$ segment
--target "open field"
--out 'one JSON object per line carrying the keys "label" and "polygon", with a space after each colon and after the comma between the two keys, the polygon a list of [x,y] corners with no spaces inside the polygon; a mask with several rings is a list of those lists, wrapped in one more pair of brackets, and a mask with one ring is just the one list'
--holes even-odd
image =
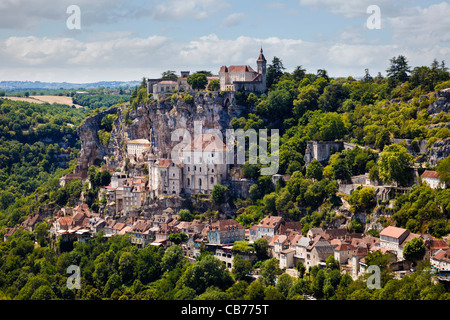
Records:
{"label": "open field", "polygon": [[[74,105],[73,102],[72,97],[64,96],[42,95],[33,95],[35,96],[23,97],[3,97],[11,100],[15,100],[28,102],[37,103],[46,103],[46,102],[51,104],[54,103],[65,104],[70,106]],[[77,108],[83,108],[83,106],[77,105],[74,106]]]}

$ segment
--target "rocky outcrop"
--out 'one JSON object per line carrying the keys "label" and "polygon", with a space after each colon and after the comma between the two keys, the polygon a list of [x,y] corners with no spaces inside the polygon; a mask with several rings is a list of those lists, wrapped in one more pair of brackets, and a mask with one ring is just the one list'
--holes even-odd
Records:
{"label": "rocky outcrop", "polygon": [[437,115],[441,112],[443,112],[448,113],[450,109],[450,88],[446,89],[444,89],[436,93],[436,100],[429,106],[428,111],[428,112],[432,118],[433,117]]}
{"label": "rocky outcrop", "polygon": [[428,149],[426,153],[430,166],[434,166],[438,163],[437,162],[449,156],[450,156],[450,138],[445,138],[447,139],[441,139],[432,144]]}
{"label": "rocky outcrop", "polygon": [[94,164],[100,164],[105,156],[108,154],[108,148],[100,143],[99,138],[97,133],[99,129],[101,121],[107,114],[114,114],[118,111],[118,107],[113,107],[107,110],[101,111],[94,115],[85,119],[83,124],[77,128],[77,133],[81,140],[81,150],[77,162],[74,174],[79,174],[83,178],[87,178],[87,171],[89,167]]}
{"label": "rocky outcrop", "polygon": [[[202,121],[203,131],[207,129],[219,129],[225,138],[225,130],[230,127],[230,120],[235,116],[239,115],[240,108],[234,105],[234,97],[227,93],[223,96],[206,94],[193,94],[193,101],[186,101],[181,93],[172,98],[162,99],[158,101],[154,100],[139,104],[134,108],[127,104],[104,111],[86,119],[83,125],[77,129],[81,140],[82,144],[76,172],[85,175],[90,165],[104,161],[111,168],[123,170],[127,160],[127,141],[137,139],[148,139],[151,143],[151,152],[159,158],[169,158],[173,147],[181,142],[181,138],[177,141],[171,141],[172,132],[177,129],[187,129],[193,138],[194,132],[194,121]],[[114,123],[109,142],[107,146],[103,146],[99,141],[97,133],[101,119],[108,114],[117,114],[118,116]]]}

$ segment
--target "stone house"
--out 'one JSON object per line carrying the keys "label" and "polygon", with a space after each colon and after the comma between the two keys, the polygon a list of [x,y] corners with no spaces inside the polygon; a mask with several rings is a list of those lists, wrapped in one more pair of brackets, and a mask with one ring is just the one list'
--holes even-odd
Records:
{"label": "stone house", "polygon": [[450,271],[450,249],[439,249],[430,259],[430,261],[431,265],[441,271]]}
{"label": "stone house", "polygon": [[138,139],[134,140],[131,140],[127,142],[127,154],[136,158],[136,160],[141,158],[143,154],[144,154],[150,151],[151,145],[149,140],[145,139]]}
{"label": "stone house", "polygon": [[240,241],[245,240],[245,228],[232,218],[227,220],[219,220],[212,224],[208,230],[207,235],[208,243],[214,245],[232,244],[236,241]]}
{"label": "stone house", "polygon": [[435,171],[429,170],[425,170],[420,177],[421,177],[422,181],[428,184],[432,189],[443,188],[446,186],[441,182],[439,174]]}
{"label": "stone house", "polygon": [[250,241],[254,241],[265,236],[268,237],[273,238],[277,233],[284,220],[282,217],[276,216],[268,216],[264,218],[257,224],[256,237],[257,238],[251,238]]}
{"label": "stone house", "polygon": [[334,248],[334,257],[340,264],[341,265],[347,264],[352,257],[355,249],[357,248],[355,247],[350,243],[343,242],[338,245]]}
{"label": "stone house", "polygon": [[402,245],[410,234],[408,230],[401,228],[390,226],[388,226],[380,232],[380,248],[385,248],[391,250],[396,254],[398,259],[402,259]]}

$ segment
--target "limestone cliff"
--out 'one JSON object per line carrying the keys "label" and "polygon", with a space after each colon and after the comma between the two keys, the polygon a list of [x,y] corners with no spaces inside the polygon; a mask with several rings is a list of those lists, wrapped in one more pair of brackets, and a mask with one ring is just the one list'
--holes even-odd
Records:
{"label": "limestone cliff", "polygon": [[[171,134],[176,129],[187,129],[193,137],[194,131],[194,121],[201,121],[204,129],[220,129],[224,136],[232,118],[240,113],[239,108],[233,105],[233,96],[227,93],[223,96],[204,94],[196,94],[191,101],[186,102],[182,94],[175,95],[169,98],[158,101],[152,100],[139,104],[134,108],[127,104],[104,111],[86,119],[83,125],[77,129],[82,142],[81,150],[77,167],[78,173],[85,173],[90,165],[104,161],[110,168],[123,170],[127,160],[127,141],[137,139],[148,139],[151,143],[151,152],[160,157],[170,157],[171,150],[179,141],[171,142]],[[117,114],[118,116],[114,123],[109,142],[107,146],[103,146],[99,141],[97,133],[101,119],[108,114]]]}
{"label": "limestone cliff", "polygon": [[450,87],[449,89],[445,89],[435,93],[436,99],[429,107],[428,109],[428,113],[433,117],[437,115],[441,112],[449,113],[450,109]]}
{"label": "limestone cliff", "polygon": [[83,178],[87,177],[87,171],[89,167],[94,164],[100,164],[102,160],[108,153],[108,148],[100,143],[99,138],[97,133],[99,129],[101,121],[107,114],[115,114],[118,110],[117,106],[104,111],[101,111],[94,115],[86,118],[81,126],[77,128],[77,133],[81,140],[81,150],[79,154],[75,171],[76,174],[80,174]]}

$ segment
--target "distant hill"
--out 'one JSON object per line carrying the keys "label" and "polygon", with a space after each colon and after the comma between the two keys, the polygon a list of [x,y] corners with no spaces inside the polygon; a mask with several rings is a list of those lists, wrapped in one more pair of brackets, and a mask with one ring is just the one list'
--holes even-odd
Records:
{"label": "distant hill", "polygon": [[22,81],[0,81],[0,90],[6,90],[10,91],[21,90],[58,89],[93,89],[103,87],[107,88],[124,87],[133,87],[140,84],[140,81],[103,81],[92,83],[74,83],[60,82]]}

